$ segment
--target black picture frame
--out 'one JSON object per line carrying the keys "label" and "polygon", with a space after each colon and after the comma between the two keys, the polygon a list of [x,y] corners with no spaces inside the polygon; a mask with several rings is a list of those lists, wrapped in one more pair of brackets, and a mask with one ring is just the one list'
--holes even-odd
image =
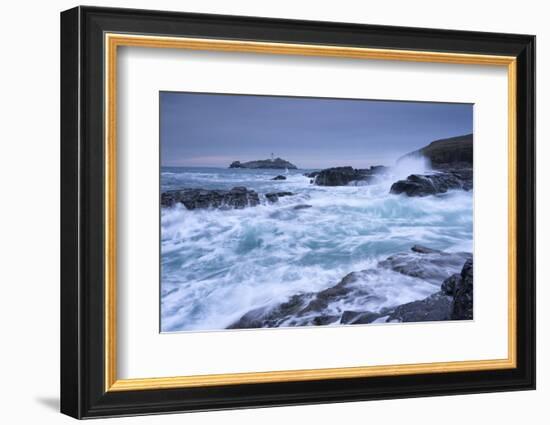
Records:
{"label": "black picture frame", "polygon": [[[61,13],[61,412],[76,418],[82,418],[306,404],[535,389],[535,37],[531,35],[474,32],[229,16],[93,7],[77,7]],[[106,32],[146,34],[287,43],[304,43],[321,45],[514,56],[517,60],[517,366],[512,369],[286,382],[114,392],[105,391],[104,256],[104,156],[104,36]]]}

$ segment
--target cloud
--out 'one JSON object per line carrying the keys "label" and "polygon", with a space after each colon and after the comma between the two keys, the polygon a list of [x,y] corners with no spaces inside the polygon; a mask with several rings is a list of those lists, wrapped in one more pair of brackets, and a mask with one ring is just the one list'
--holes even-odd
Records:
{"label": "cloud", "polygon": [[473,108],[471,104],[310,98],[276,96],[230,95],[194,93],[160,92],[161,162],[162,166],[196,166],[225,167],[235,160],[245,161],[269,158],[271,152],[303,168],[318,168],[344,164],[360,167],[393,163],[397,157],[422,147],[435,140],[470,133],[473,129]]}

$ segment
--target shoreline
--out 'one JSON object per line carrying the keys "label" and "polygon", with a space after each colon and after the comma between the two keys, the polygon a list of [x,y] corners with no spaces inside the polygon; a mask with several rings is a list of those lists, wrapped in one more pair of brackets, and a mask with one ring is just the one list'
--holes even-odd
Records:
{"label": "shoreline", "polygon": [[246,168],[240,163],[234,168],[169,166],[161,168],[161,315],[162,330],[167,332],[282,327],[320,326],[376,323],[469,320],[473,319],[472,204],[473,169],[462,150],[454,162],[439,162],[433,168],[425,158],[409,154],[393,167],[374,165],[364,168],[345,166],[314,169]]}
{"label": "shoreline", "polygon": [[[453,199],[465,200],[469,198],[468,192],[464,191],[454,191],[444,194],[446,197],[434,196],[430,196],[418,198],[410,197],[404,194],[398,195],[393,195],[389,193],[390,184],[387,183],[382,186],[388,187],[373,198],[372,194],[365,198],[366,194],[370,193],[373,186],[341,186],[337,187],[323,186],[317,186],[309,183],[309,179],[299,172],[294,173],[293,180],[271,180],[272,177],[276,176],[278,170],[271,170],[266,173],[259,173],[260,177],[254,177],[254,181],[259,182],[261,186],[268,188],[268,190],[276,192],[277,190],[284,191],[288,189],[292,190],[292,195],[285,194],[275,202],[269,202],[265,197],[265,192],[257,191],[260,202],[257,206],[248,206],[244,208],[228,208],[211,207],[204,209],[199,208],[189,210],[182,205],[178,209],[170,207],[161,208],[164,212],[169,214],[170,220],[177,220],[178,226],[183,226],[186,222],[188,227],[191,223],[197,223],[192,226],[199,225],[201,229],[206,229],[210,226],[221,226],[221,228],[228,228],[236,225],[240,226],[237,234],[231,233],[221,234],[220,238],[216,237],[212,240],[219,240],[215,243],[227,243],[233,238],[237,237],[238,244],[233,249],[237,249],[239,245],[251,243],[254,241],[259,241],[263,239],[264,243],[268,243],[266,239],[270,237],[269,232],[265,235],[258,235],[249,240],[250,236],[246,236],[248,232],[253,232],[251,235],[268,225],[277,224],[284,235],[288,230],[288,238],[294,238],[293,234],[291,229],[295,226],[301,226],[311,220],[313,220],[310,225],[315,225],[316,220],[331,220],[336,219],[333,214],[349,214],[349,208],[356,209],[353,214],[360,222],[364,220],[366,226],[372,219],[372,214],[368,208],[377,208],[376,205],[386,199],[391,203],[393,198],[396,205],[401,205],[400,208],[404,208],[408,205],[417,205],[420,199],[424,208],[431,208],[430,205],[436,205],[434,202],[443,206],[449,204],[445,200],[447,196],[453,196]],[[363,324],[364,321],[370,320],[379,322],[385,320],[398,320],[394,317],[390,318],[396,308],[409,303],[415,303],[394,314],[400,314],[405,318],[401,322],[414,321],[419,321],[417,311],[416,316],[412,316],[411,309],[416,310],[423,305],[428,307],[423,309],[428,313],[428,310],[441,313],[441,308],[446,306],[450,308],[450,302],[448,296],[438,296],[433,299],[427,300],[433,295],[441,291],[441,285],[445,279],[441,278],[437,285],[433,283],[426,285],[426,288],[431,288],[429,294],[422,296],[422,292],[415,298],[403,303],[395,304],[394,308],[384,310],[388,317],[383,319],[384,315],[379,312],[368,312],[364,309],[356,308],[342,311],[342,315],[346,313],[344,318],[340,316],[338,320],[348,322],[354,322],[345,324]],[[250,325],[242,326],[234,325],[238,320],[248,313],[245,310],[239,317],[236,309],[233,313],[228,312],[226,320],[230,323],[216,322],[220,319],[207,319],[212,320],[220,325],[207,325],[201,326],[196,323],[193,318],[189,325],[191,327],[165,325],[164,329],[168,332],[211,330],[220,330],[229,327],[233,329],[248,329]],[[164,304],[163,311],[168,311],[173,308],[192,308],[193,304],[192,298],[188,299],[190,294],[184,295],[188,289],[182,289],[179,296],[171,291],[178,290],[179,285],[173,283],[163,287],[168,292],[161,298],[168,304]],[[246,248],[252,250],[238,255],[234,252],[230,255],[235,257],[235,261],[240,261],[248,264],[260,274],[268,273],[264,267],[260,265],[257,269],[254,261],[255,245]],[[339,277],[335,276],[331,278],[332,284],[327,282],[325,288],[317,291],[320,292],[333,286],[346,276],[347,274],[364,270],[356,265],[357,261],[351,261],[348,267],[344,266],[342,273]],[[310,321],[305,326],[316,326],[332,325],[336,324],[330,320],[334,319],[335,314],[326,315],[320,314],[316,318],[312,316],[308,320]],[[369,248],[366,250],[364,255],[370,256],[369,251],[376,257],[379,257],[381,261],[405,251],[398,249],[391,249],[381,256],[377,254]],[[403,275],[392,274],[394,281],[393,285],[408,285],[407,282],[411,282],[416,285],[419,281]],[[215,282],[219,279],[215,277],[208,281],[208,285],[214,285],[208,291],[218,291],[218,287],[223,288],[229,275],[220,275],[219,285]],[[426,229],[431,229],[434,224],[422,224],[422,217],[420,216],[410,224],[419,226],[418,229],[422,232]],[[162,251],[164,255],[169,256],[162,261],[168,261],[172,252],[169,233],[163,232],[168,239],[167,251]],[[415,240],[413,237],[408,244],[409,248],[415,243],[427,244],[428,247],[434,247],[429,241]],[[259,304],[251,303],[248,310],[255,310],[261,308],[268,308],[265,304]],[[287,286],[286,291],[292,291],[292,287],[295,286],[291,281],[280,281],[281,285]],[[326,248],[313,248],[310,255],[322,255]],[[217,302],[213,300],[204,299],[200,302],[211,304],[210,307],[206,305],[200,308],[206,308],[215,307]],[[282,245],[279,250],[274,251],[273,254],[264,254],[268,256],[273,255],[276,257],[284,253],[286,249]],[[230,297],[238,297],[241,290],[247,291],[246,286],[241,289],[237,286],[230,291],[237,291]],[[186,287],[190,288],[194,285],[193,280],[187,280],[187,273],[179,278],[186,280]],[[331,239],[330,234],[324,234],[324,236],[310,235],[313,240],[321,240],[325,238]],[[179,272],[175,271],[165,272],[170,274],[162,276],[171,276],[172,283],[179,275]],[[394,219],[390,214],[387,218],[387,225],[391,230],[396,224],[391,224]],[[162,318],[169,323],[176,319],[169,313]],[[298,327],[303,326],[298,322],[293,325],[280,324],[276,327]],[[294,209],[293,207],[302,204],[307,204],[312,207],[303,209]],[[207,252],[215,252],[217,245],[213,245],[212,250],[208,249],[203,255],[211,255]],[[201,266],[196,263],[204,272],[207,277],[208,265]],[[254,224],[259,214],[262,218],[262,223]],[[184,245],[190,248],[195,245],[189,241]],[[228,270],[223,274],[235,272],[230,272],[232,266],[227,263]],[[212,268],[211,273],[213,276],[219,272]],[[363,214],[361,205],[365,206],[367,209]],[[292,298],[292,294],[288,294],[287,303]],[[203,234],[203,230],[201,230],[193,238],[198,237],[199,234]],[[233,319],[229,318],[229,314],[238,316]],[[202,281],[197,281],[196,285],[202,286]],[[261,290],[261,285],[259,280],[257,290]],[[433,315],[428,315],[425,320],[430,320]],[[452,320],[450,319],[443,319],[442,316],[436,316],[441,320]],[[457,268],[452,273],[458,273],[461,271]],[[380,220],[385,223],[386,218],[381,217]],[[201,186],[201,179],[195,183]],[[455,197],[463,192],[465,196]],[[286,223],[294,223],[291,228]],[[210,243],[208,239],[204,239],[204,243]],[[225,311],[226,306],[219,305]],[[299,185],[302,189],[298,189],[295,185]],[[253,172],[246,174],[258,175]],[[206,222],[202,221],[207,217],[209,217]],[[453,248],[449,253],[456,252]],[[420,222],[416,223],[414,222],[420,218]],[[343,242],[346,237],[342,234]],[[417,304],[424,300],[424,304]],[[296,266],[298,271],[301,266]],[[210,189],[205,192],[211,193]],[[259,250],[263,248],[258,245]],[[397,224],[397,228],[402,225]],[[182,301],[177,301],[180,297]],[[175,276],[171,273],[177,273]],[[368,236],[365,241],[369,240]],[[337,248],[329,248],[332,250]],[[440,224],[446,226],[447,224]]]}

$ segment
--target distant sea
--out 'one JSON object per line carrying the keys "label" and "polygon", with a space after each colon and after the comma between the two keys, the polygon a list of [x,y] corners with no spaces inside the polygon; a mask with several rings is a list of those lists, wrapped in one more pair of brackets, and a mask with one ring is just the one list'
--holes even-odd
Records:
{"label": "distant sea", "polygon": [[[259,206],[242,209],[216,210],[187,210],[181,205],[161,210],[161,328],[163,332],[224,329],[252,309],[282,303],[298,292],[317,292],[336,284],[349,272],[374,268],[378,261],[398,252],[409,251],[412,244],[421,244],[435,249],[472,252],[472,192],[454,191],[441,196],[411,197],[388,194],[392,183],[416,170],[409,165],[407,169],[396,169],[391,176],[381,178],[372,185],[325,187],[313,185],[303,174],[312,170],[267,170],[167,167],[161,168],[161,190],[190,188],[221,189],[243,186],[258,192],[263,203]],[[424,298],[438,291],[440,285],[420,279],[403,279],[400,273],[379,274],[380,281],[371,284],[377,296],[368,310],[374,311]],[[287,191],[295,193],[272,204],[263,199],[262,194],[276,191]],[[332,305],[338,311],[362,309],[366,306]],[[292,209],[298,204],[310,204],[312,208]],[[286,180],[270,180],[278,174],[286,175]]]}

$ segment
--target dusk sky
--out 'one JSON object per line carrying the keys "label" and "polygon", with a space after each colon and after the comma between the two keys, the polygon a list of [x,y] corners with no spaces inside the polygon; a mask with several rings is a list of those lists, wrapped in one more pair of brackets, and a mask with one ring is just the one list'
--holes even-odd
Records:
{"label": "dusk sky", "polygon": [[320,168],[349,165],[358,168],[365,168],[371,165],[392,165],[399,156],[420,148],[435,140],[473,132],[473,106],[469,104],[456,104],[311,98],[160,92],[160,105],[161,166],[228,167],[234,160],[245,161],[270,158],[271,154],[289,161],[299,168]]}

